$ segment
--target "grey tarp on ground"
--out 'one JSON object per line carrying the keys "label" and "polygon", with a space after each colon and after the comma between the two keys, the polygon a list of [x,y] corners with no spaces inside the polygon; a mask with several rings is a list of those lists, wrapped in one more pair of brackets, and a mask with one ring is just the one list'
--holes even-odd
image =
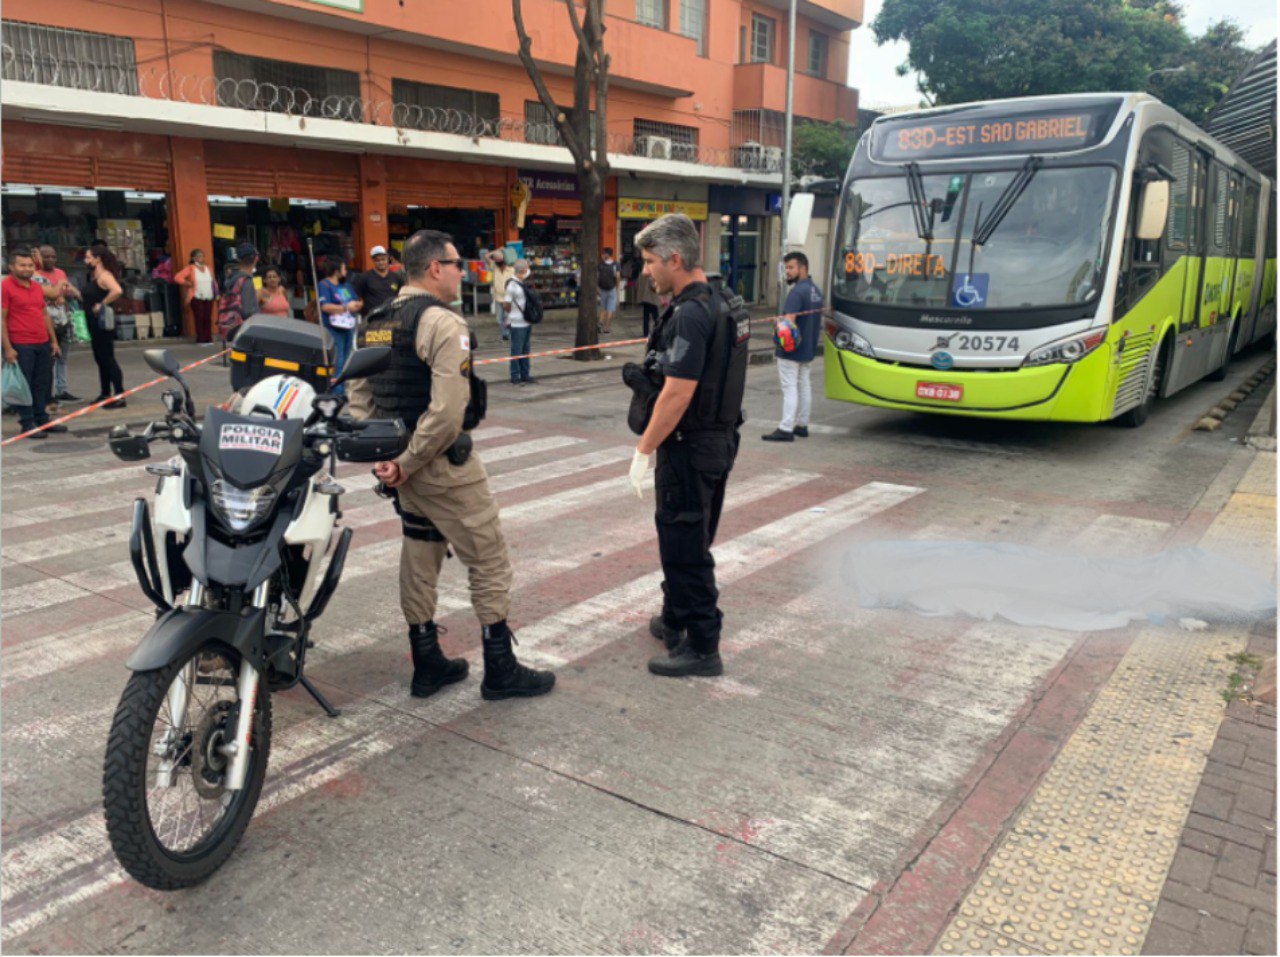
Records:
{"label": "grey tarp on ground", "polygon": [[1023,545],[981,542],[880,541],[863,544],[846,554],[841,577],[861,607],[902,608],[933,616],[961,615],[990,620],[999,617],[1018,624],[1081,631],[1116,628],[1141,619],[1159,621],[1184,617],[1214,621],[1253,621],[1275,613],[1276,586],[1245,565],[1199,548],[1179,548],[1144,557],[1093,557],[1049,552]]}

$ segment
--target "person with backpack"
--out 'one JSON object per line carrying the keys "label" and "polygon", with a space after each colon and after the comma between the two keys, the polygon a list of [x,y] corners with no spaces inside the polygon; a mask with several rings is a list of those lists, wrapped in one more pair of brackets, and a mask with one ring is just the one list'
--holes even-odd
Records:
{"label": "person with backpack", "polygon": [[[503,307],[506,311],[506,322],[510,331],[511,357],[527,356],[531,350],[531,328],[542,320],[543,308],[539,294],[526,282],[531,270],[526,259],[518,259],[515,263],[513,276],[508,281],[504,292]],[[513,358],[510,363],[511,382],[516,385],[534,384],[535,380],[530,376],[530,363],[528,358]]]}
{"label": "person with backpack", "polygon": [[246,319],[258,312],[258,300],[254,277],[259,258],[255,245],[245,242],[236,247],[237,268],[225,281],[218,314],[219,329],[226,344],[230,345]]}
{"label": "person with backpack", "polygon": [[599,316],[598,331],[605,336],[611,334],[611,327],[618,303],[619,266],[614,259],[614,249],[606,247],[603,252],[603,258],[598,264]]}

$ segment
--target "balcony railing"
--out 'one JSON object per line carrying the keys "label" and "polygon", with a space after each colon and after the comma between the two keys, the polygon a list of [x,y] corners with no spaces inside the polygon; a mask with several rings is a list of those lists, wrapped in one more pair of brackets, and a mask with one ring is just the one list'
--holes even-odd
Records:
{"label": "balcony railing", "polygon": [[[559,138],[554,124],[513,117],[484,117],[462,111],[395,102],[389,97],[370,100],[357,96],[314,96],[304,89],[254,80],[177,73],[157,67],[141,67],[135,71],[82,59],[59,58],[49,53],[16,49],[8,43],[0,43],[0,73],[4,80],[74,88],[78,90],[143,97],[182,103],[236,108],[440,133],[472,139],[492,139],[538,145],[556,144]],[[607,134],[607,151],[612,155],[671,159],[705,166],[760,172],[777,172],[780,168],[769,156],[753,150],[674,144],[669,152],[655,147],[650,137],[620,132]]]}

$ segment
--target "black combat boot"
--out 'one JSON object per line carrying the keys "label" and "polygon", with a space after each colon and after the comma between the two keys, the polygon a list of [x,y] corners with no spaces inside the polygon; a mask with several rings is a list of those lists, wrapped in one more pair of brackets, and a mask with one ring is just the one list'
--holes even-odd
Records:
{"label": "black combat boot", "polygon": [[515,637],[505,622],[483,627],[482,641],[483,645],[484,675],[481,686],[482,697],[486,700],[498,700],[513,697],[532,697],[550,692],[555,684],[555,676],[552,672],[534,670],[519,663],[512,649]]}
{"label": "black combat boot", "polygon": [[684,636],[683,630],[669,627],[664,622],[661,614],[651,617],[649,624],[649,631],[652,636],[663,641],[668,651],[674,650]]}
{"label": "black combat boot", "polygon": [[414,671],[411,683],[411,696],[425,698],[440,690],[443,686],[463,680],[468,675],[468,662],[463,658],[451,659],[444,656],[438,642],[439,630],[434,622],[410,626],[409,635]]}
{"label": "black combat boot", "polygon": [[687,639],[683,639],[675,648],[666,654],[655,657],[648,662],[648,670],[655,675],[671,677],[696,676],[718,676],[723,674],[723,665],[718,652],[702,653],[695,650]]}

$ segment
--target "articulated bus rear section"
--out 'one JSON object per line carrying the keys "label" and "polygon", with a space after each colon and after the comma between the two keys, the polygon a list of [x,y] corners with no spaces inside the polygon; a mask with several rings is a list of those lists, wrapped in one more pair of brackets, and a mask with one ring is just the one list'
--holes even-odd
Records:
{"label": "articulated bus rear section", "polygon": [[1114,419],[1140,426],[1156,400],[1206,377],[1223,377],[1234,353],[1276,332],[1275,188],[1270,182],[1169,108],[1142,94],[1056,96],[966,105],[879,119],[860,141],[844,185],[830,276],[832,312],[827,324],[825,360],[827,397],[893,409],[1010,419],[1094,422]]}

